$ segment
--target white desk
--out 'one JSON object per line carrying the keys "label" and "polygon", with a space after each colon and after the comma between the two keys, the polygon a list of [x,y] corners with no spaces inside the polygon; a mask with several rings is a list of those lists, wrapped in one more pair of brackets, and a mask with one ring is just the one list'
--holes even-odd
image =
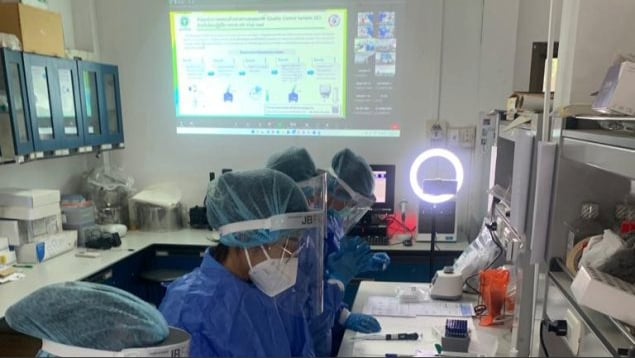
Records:
{"label": "white desk", "polygon": [[[397,288],[413,285],[413,283],[379,282],[373,281],[362,281],[360,286],[352,308],[352,312],[362,312],[364,306],[370,296],[389,296],[394,297]],[[394,327],[404,327],[400,332],[384,332],[388,333],[417,332],[416,327],[421,331],[420,327],[441,324],[445,321],[445,317],[377,317],[380,322],[384,322],[390,324]],[[433,351],[433,346],[421,347],[422,343],[418,343],[415,341],[371,341],[374,347],[380,347],[377,352],[373,352],[363,356],[383,356],[387,353],[393,353],[400,350],[411,350],[408,354],[413,355],[415,349],[420,348],[429,351]],[[474,329],[479,332],[483,332],[493,336],[498,337],[498,346],[497,355],[502,356],[510,356],[511,334],[510,325],[503,327],[482,327],[478,325],[478,320],[474,320]],[[355,349],[355,344],[368,344],[369,341],[357,341],[353,340],[356,333],[347,329],[344,335],[342,341],[338,354],[339,357],[344,357],[361,356],[360,351]],[[476,302],[477,297],[473,295],[464,295],[463,302]],[[414,283],[414,285],[427,287],[427,284]],[[400,349],[396,349],[397,345],[401,345]]]}
{"label": "white desk", "polygon": [[123,239],[120,247],[109,250],[100,251],[101,256],[96,258],[75,257],[76,249],[29,268],[17,269],[27,276],[17,282],[10,282],[0,285],[0,319],[2,319],[8,307],[38,289],[49,284],[70,281],[82,280],[136,253],[153,245],[209,246],[217,245],[210,240],[214,234],[210,231],[202,230],[182,230],[174,232],[156,233],[134,231],[127,234]]}

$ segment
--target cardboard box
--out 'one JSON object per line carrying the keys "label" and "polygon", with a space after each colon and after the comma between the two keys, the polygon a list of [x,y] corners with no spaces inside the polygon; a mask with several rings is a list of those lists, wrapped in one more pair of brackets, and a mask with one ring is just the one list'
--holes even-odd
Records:
{"label": "cardboard box", "polygon": [[593,110],[607,114],[619,114],[632,116],[635,115],[635,63],[626,61],[614,65],[610,67],[603,82],[602,87],[597,96],[592,106]]}
{"label": "cardboard box", "polygon": [[20,3],[42,9],[48,9],[48,0],[0,0],[0,3],[11,3],[15,4]]}
{"label": "cardboard box", "polygon": [[63,28],[61,16],[59,14],[49,11],[22,4],[0,4],[0,32],[10,33],[16,35],[21,41],[23,51],[53,56],[65,57]]}
{"label": "cardboard box", "polygon": [[52,204],[59,203],[61,198],[59,190],[30,189],[10,188],[0,188],[0,206],[14,206],[30,208],[35,208]]}

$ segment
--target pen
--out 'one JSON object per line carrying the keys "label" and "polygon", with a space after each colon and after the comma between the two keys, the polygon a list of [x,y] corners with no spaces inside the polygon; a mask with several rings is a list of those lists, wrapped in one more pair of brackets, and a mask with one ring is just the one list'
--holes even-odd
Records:
{"label": "pen", "polygon": [[370,340],[416,340],[420,337],[418,333],[397,333],[395,334],[372,334],[360,336],[357,336],[353,339]]}
{"label": "pen", "polygon": [[19,264],[14,264],[13,267],[18,268],[33,268],[33,265]]}

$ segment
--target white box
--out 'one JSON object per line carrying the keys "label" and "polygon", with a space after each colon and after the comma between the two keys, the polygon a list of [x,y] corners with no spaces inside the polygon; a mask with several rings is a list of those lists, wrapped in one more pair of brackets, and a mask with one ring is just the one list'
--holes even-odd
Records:
{"label": "white box", "polygon": [[0,206],[36,208],[52,204],[59,203],[61,198],[59,190],[33,189],[9,188],[0,188]]}
{"label": "white box", "polygon": [[612,114],[635,115],[635,63],[626,61],[610,67],[603,82],[602,86],[592,106],[593,110],[603,113]]}
{"label": "white box", "polygon": [[62,231],[62,222],[61,215],[59,214],[35,220],[4,220],[0,219],[0,236],[8,237],[9,245],[13,246],[17,246],[32,242],[38,241],[38,237],[46,235],[52,235]]}
{"label": "white box", "polygon": [[57,215],[61,215],[61,211],[59,203],[58,203],[48,205],[35,208],[30,208],[14,206],[0,206],[0,218],[6,219],[21,220],[35,220],[44,218],[50,216]]}
{"label": "white box", "polygon": [[77,231],[63,231],[63,232],[53,235],[45,237],[42,241],[19,246],[15,248],[18,263],[25,264],[29,264],[40,263],[59,255],[72,250],[76,247],[77,237]]}

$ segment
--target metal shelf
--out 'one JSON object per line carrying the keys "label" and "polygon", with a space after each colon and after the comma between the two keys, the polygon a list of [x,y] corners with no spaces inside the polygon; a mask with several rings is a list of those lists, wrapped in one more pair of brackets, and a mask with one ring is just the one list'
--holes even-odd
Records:
{"label": "metal shelf", "polygon": [[593,332],[603,343],[608,348],[612,350],[617,355],[618,348],[629,348],[635,345],[635,337],[630,332],[630,328],[625,324],[616,320],[611,317],[599,312],[578,304],[570,288],[574,278],[572,274],[570,273],[561,259],[553,259],[550,265],[549,276],[557,286],[578,313],[582,316]]}
{"label": "metal shelf", "polygon": [[629,178],[635,178],[635,137],[627,134],[602,130],[563,130],[563,137],[562,154],[565,158],[620,175]]}
{"label": "metal shelf", "polygon": [[620,121],[635,121],[635,117],[627,116],[614,116],[608,115],[604,116],[604,115],[600,116],[592,115],[579,115],[574,118],[581,119],[599,121],[607,120]]}

